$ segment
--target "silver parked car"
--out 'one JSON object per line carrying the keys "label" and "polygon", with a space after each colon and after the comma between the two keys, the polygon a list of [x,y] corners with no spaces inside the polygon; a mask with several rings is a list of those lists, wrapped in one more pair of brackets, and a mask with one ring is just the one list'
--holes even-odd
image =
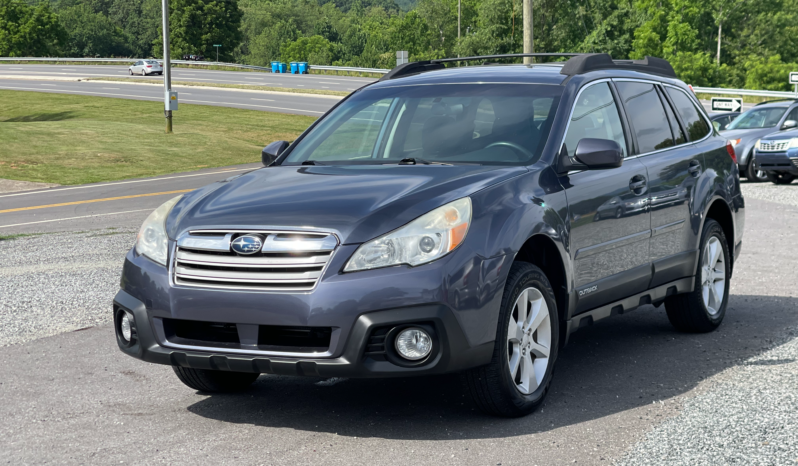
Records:
{"label": "silver parked car", "polygon": [[150,59],[145,60],[139,60],[129,67],[129,75],[139,74],[143,76],[154,74],[161,75],[163,71],[162,65],[158,61]]}
{"label": "silver parked car", "polygon": [[734,119],[725,131],[721,129],[720,134],[730,140],[738,157],[738,163],[741,175],[745,176],[749,181],[756,182],[768,181],[766,172],[757,168],[754,162],[754,148],[759,139],[774,132],[795,128],[798,124],[798,100],[786,99],[782,101],[773,101],[760,103]]}

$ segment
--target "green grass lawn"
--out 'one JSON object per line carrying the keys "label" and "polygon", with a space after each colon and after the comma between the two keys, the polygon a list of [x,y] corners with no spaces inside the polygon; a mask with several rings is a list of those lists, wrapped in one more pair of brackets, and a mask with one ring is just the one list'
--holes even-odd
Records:
{"label": "green grass lawn", "polygon": [[313,117],[200,105],[180,104],[180,111],[173,112],[174,134],[164,134],[163,103],[110,98],[0,90],[0,178],[63,184],[78,184],[148,176],[259,161],[262,147],[275,140],[292,140],[314,121]]}

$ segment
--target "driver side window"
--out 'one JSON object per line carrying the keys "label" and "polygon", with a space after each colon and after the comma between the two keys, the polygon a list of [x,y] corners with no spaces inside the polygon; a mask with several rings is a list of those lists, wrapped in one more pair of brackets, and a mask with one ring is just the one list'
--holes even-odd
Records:
{"label": "driver side window", "polygon": [[584,89],[579,96],[573,110],[564,142],[565,147],[569,156],[574,156],[578,142],[584,138],[591,138],[615,140],[621,148],[623,156],[627,157],[627,146],[618,110],[607,82],[593,85]]}

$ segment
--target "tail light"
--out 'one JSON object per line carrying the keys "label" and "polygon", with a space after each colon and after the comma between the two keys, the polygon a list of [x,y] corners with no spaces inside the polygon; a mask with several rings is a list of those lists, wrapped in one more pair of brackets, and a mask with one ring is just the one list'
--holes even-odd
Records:
{"label": "tail light", "polygon": [[147,68],[152,68],[152,65],[147,65]]}
{"label": "tail light", "polygon": [[726,149],[731,158],[736,165],[737,162],[737,157],[735,151],[734,146],[730,140],[728,140],[726,145]]}
{"label": "tail light", "polygon": [[688,87],[695,95],[695,92],[692,85],[688,85]]}

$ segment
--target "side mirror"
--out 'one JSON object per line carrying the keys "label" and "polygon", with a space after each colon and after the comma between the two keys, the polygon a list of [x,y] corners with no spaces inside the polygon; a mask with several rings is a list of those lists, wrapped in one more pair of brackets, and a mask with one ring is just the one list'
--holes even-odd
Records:
{"label": "side mirror", "polygon": [[794,120],[786,120],[782,126],[781,129],[783,130],[790,129],[798,127],[798,121]]}
{"label": "side mirror", "polygon": [[582,165],[586,169],[610,169],[620,167],[623,161],[622,151],[618,143],[612,140],[605,139],[585,138],[580,140],[577,145],[574,157],[577,163]]}
{"label": "side mirror", "polygon": [[271,166],[280,155],[290,144],[286,141],[275,141],[265,147],[262,151],[262,162],[264,166]]}

